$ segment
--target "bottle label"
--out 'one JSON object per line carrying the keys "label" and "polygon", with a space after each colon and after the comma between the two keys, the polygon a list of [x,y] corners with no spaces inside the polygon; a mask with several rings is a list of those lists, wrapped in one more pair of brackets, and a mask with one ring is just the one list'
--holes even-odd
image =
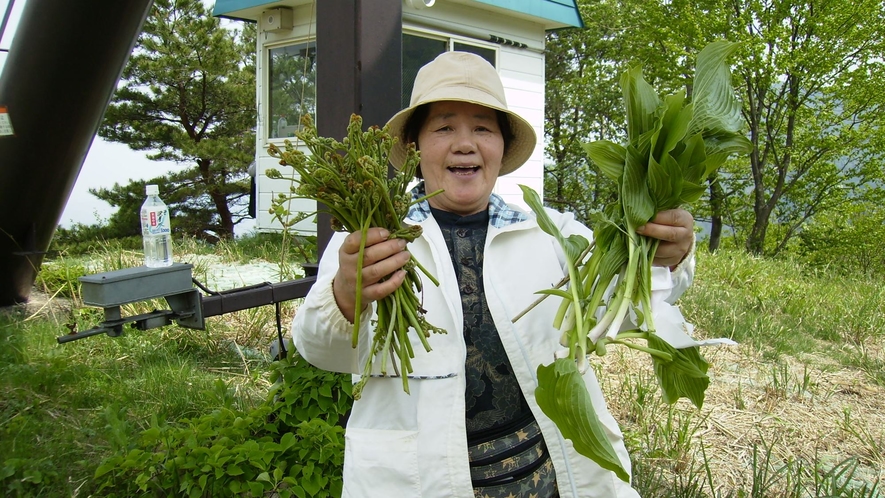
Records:
{"label": "bottle label", "polygon": [[159,210],[155,211],[148,211],[142,218],[143,232],[147,235],[159,235],[170,234],[171,230],[169,221],[168,210]]}

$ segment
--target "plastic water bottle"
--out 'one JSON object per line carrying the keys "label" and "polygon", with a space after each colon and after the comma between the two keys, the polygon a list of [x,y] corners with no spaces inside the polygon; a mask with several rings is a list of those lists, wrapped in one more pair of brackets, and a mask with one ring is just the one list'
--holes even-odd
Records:
{"label": "plastic water bottle", "polygon": [[159,198],[159,190],[157,185],[146,185],[146,192],[147,198],[141,208],[141,220],[144,250],[145,266],[150,267],[167,267],[172,265],[172,251],[170,218],[168,208],[164,202]]}

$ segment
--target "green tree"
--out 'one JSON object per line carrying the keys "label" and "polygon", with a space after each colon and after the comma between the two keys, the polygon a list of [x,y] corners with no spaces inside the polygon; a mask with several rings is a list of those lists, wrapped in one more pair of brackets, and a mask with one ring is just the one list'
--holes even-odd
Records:
{"label": "green tree", "polygon": [[[604,52],[588,51],[589,64],[620,69],[626,65],[641,64],[647,80],[663,93],[685,87],[690,97],[692,89],[687,86],[694,54],[711,41],[722,38],[742,42],[742,50],[735,59],[734,84],[743,103],[748,135],[756,146],[752,156],[728,162],[711,181],[707,204],[690,207],[697,218],[712,221],[714,237],[725,224],[733,229],[736,239],[753,254],[776,254],[786,249],[806,223],[853,203],[863,201],[881,185],[883,173],[883,142],[885,96],[877,86],[883,75],[885,24],[879,0],[861,0],[847,4],[833,0],[813,0],[799,4],[784,0],[677,0],[644,2],[637,0],[580,0],[580,4],[587,28],[570,35],[592,45],[605,41],[618,49]],[[575,131],[579,123],[621,119],[619,115],[572,103],[558,113],[574,112],[574,119],[549,123]],[[582,67],[572,64],[556,74],[555,86],[582,85]],[[610,99],[608,90],[585,83],[581,102]],[[557,54],[560,36],[548,36],[548,51]],[[596,26],[607,26],[612,29],[602,34]]]}
{"label": "green tree", "polygon": [[[233,236],[234,226],[248,216],[248,197],[250,189],[248,166],[254,160],[255,96],[255,26],[248,23],[241,27],[223,26],[218,18],[212,16],[201,0],[156,0],[122,76],[121,83],[114,95],[98,135],[106,139],[127,144],[133,150],[151,151],[148,157],[154,160],[169,160],[190,166],[179,172],[155,179],[161,186],[161,195],[170,208],[177,230],[210,241]],[[132,215],[132,203],[140,204],[144,197],[142,181],[123,186],[90,191],[119,209],[110,221],[112,225]]]}
{"label": "green tree", "polygon": [[620,64],[611,64],[621,50],[615,33],[620,29],[608,20],[617,19],[615,7],[604,3],[595,3],[592,8],[586,2],[579,5],[586,27],[558,30],[548,34],[545,56],[545,129],[546,146],[544,196],[545,204],[559,210],[572,212],[582,221],[589,222],[595,212],[614,196],[614,186],[588,158],[582,147],[583,143],[601,139],[615,140],[623,134],[623,111],[618,83]]}
{"label": "green tree", "polygon": [[881,202],[859,202],[851,204],[829,216],[819,217],[807,225],[798,236],[798,251],[810,265],[839,271],[848,274],[885,275],[885,253],[881,248],[881,241],[885,236],[885,209]]}
{"label": "green tree", "polygon": [[780,0],[759,1],[738,0],[733,3],[735,23],[732,36],[745,44],[736,73],[740,79],[750,137],[756,145],[746,172],[753,180],[745,206],[734,206],[747,212],[734,215],[743,230],[739,234],[747,250],[755,254],[775,254],[783,250],[805,223],[820,214],[836,211],[874,191],[867,188],[882,177],[881,132],[885,131],[882,114],[885,96],[875,87],[883,72],[882,59],[885,25],[879,1],[864,0],[848,3],[826,0],[797,3]]}

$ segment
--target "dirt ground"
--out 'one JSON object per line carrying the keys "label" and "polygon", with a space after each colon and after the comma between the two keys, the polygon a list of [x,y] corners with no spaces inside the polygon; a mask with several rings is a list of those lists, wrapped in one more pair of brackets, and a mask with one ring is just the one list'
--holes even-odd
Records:
{"label": "dirt ground", "polygon": [[[676,406],[694,414],[699,426],[692,436],[692,456],[698,464],[704,460],[699,447],[704,446],[715,484],[720,491],[751,489],[754,445],[761,451],[765,447],[771,448],[771,464],[775,469],[790,461],[818,462],[826,471],[851,456],[860,462],[854,477],[868,483],[879,481],[880,490],[885,480],[885,390],[863,371],[843,367],[830,357],[814,355],[797,358],[782,358],[778,364],[764,361],[758,352],[745,345],[704,347],[701,352],[710,364],[708,374],[711,379],[702,410],[698,411],[689,401],[680,400]],[[651,368],[646,355],[626,348],[618,348],[604,359],[607,368],[626,369]],[[616,398],[625,391],[616,389],[618,382],[614,381],[605,389],[611,392],[610,407],[617,418],[629,417],[630,400]],[[866,354],[883,359],[883,350],[871,351],[868,347]]]}

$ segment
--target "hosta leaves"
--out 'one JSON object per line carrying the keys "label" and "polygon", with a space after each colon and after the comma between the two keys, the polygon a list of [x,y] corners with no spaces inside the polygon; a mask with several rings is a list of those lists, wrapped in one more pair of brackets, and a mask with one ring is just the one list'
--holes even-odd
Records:
{"label": "hosta leaves", "polygon": [[738,48],[737,44],[725,41],[717,41],[709,44],[698,54],[693,87],[693,100],[694,114],[690,127],[691,131],[707,130],[735,132],[741,129],[743,122],[741,114],[741,105],[735,96],[731,82],[731,71],[726,61]]}
{"label": "hosta leaves", "polygon": [[602,467],[613,472],[625,482],[629,482],[629,475],[623,467],[609,440],[596,412],[582,376],[578,371],[573,359],[559,359],[548,365],[542,365],[537,368],[538,380],[535,396],[541,409],[556,425],[564,437],[572,441],[577,452],[591,459]]}
{"label": "hosta leaves", "polygon": [[672,186],[670,180],[669,168],[667,168],[658,163],[654,158],[650,158],[648,168],[648,182],[649,192],[653,200],[656,210],[660,211],[672,197]]}
{"label": "hosta leaves", "polygon": [[[698,56],[691,103],[686,102],[685,91],[661,98],[644,79],[641,68],[631,68],[622,74],[620,83],[625,105],[627,138],[623,145],[601,140],[583,145],[587,155],[606,177],[617,182],[619,199],[605,206],[594,227],[595,247],[591,256],[577,270],[583,280],[580,293],[587,297],[568,304],[583,307],[583,320],[565,334],[569,343],[569,357],[558,359],[551,365],[538,367],[539,386],[535,393],[541,407],[579,452],[626,480],[626,476],[603,431],[577,366],[584,363],[587,350],[605,355],[605,342],[586,345],[585,340],[596,341],[600,337],[615,337],[622,328],[628,308],[637,323],[632,324],[648,339],[648,347],[663,354],[652,354],[654,370],[665,400],[670,403],[686,397],[700,409],[709,383],[706,361],[701,357],[697,346],[676,350],[656,334],[672,337],[677,322],[662,320],[667,328],[656,329],[651,304],[651,265],[659,242],[640,235],[635,230],[653,219],[658,212],[694,202],[704,194],[707,177],[715,172],[731,154],[750,153],[753,145],[739,131],[742,124],[741,107],[733,92],[729,67],[724,62],[738,47],[728,41],[709,44]],[[587,246],[562,237],[546,217],[537,194],[523,186],[524,198],[538,214],[538,224],[557,239],[571,256]],[[568,292],[552,290],[542,293],[569,299],[577,299]],[[575,274],[570,257],[570,277]]]}
{"label": "hosta leaves", "polygon": [[665,97],[662,117],[653,140],[652,158],[659,161],[673,150],[685,137],[692,114],[692,107],[684,107],[685,96],[684,91]]}
{"label": "hosta leaves", "polygon": [[602,256],[598,272],[600,281],[605,282],[610,281],[613,277],[619,273],[628,260],[628,252],[626,236],[622,236],[617,239],[617,242],[610,245]]}
{"label": "hosta leaves", "polygon": [[660,98],[654,89],[644,80],[641,68],[635,67],[625,72],[621,77],[620,81],[626,108],[628,139],[629,144],[639,147],[639,141],[641,136],[653,127],[656,112],[660,102]]}
{"label": "hosta leaves", "polygon": [[615,181],[619,181],[623,173],[626,152],[623,146],[606,140],[600,140],[590,143],[583,144],[583,147],[588,156],[599,168],[603,174],[611,180]]}
{"label": "hosta leaves", "polygon": [[682,191],[679,199],[680,203],[690,204],[698,200],[705,191],[705,186],[686,182],[684,182]]}
{"label": "hosta leaves", "polygon": [[701,356],[697,346],[683,349],[676,349],[658,337],[652,334],[648,338],[648,347],[672,354],[672,358],[669,362],[652,355],[655,374],[662,391],[662,397],[666,403],[672,404],[682,397],[689,399],[698,409],[702,408],[705,393],[710,381],[706,373],[709,365]]}
{"label": "hosta leaves", "polygon": [[627,147],[627,159],[625,167],[620,201],[623,207],[628,226],[635,228],[645,224],[655,216],[655,206],[649,193],[647,183],[648,167],[646,162],[633,147]]}

